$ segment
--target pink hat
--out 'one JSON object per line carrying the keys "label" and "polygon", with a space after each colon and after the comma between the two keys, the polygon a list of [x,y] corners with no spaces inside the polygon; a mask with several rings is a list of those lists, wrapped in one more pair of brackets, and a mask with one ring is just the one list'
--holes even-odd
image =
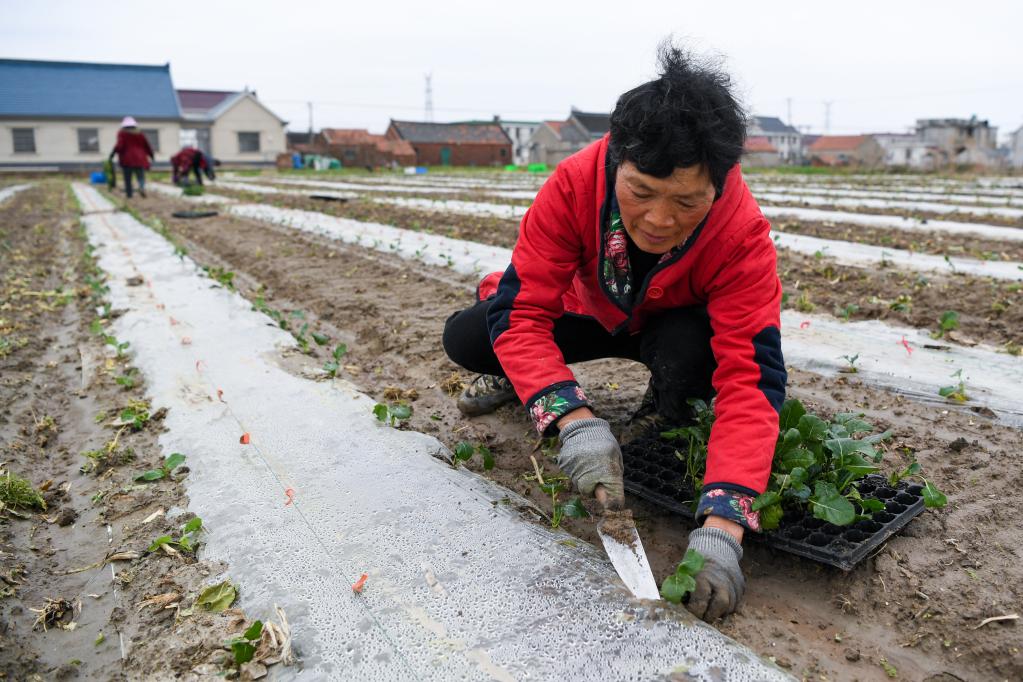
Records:
{"label": "pink hat", "polygon": [[131,116],[125,116],[122,121],[121,127],[137,127],[137,121]]}

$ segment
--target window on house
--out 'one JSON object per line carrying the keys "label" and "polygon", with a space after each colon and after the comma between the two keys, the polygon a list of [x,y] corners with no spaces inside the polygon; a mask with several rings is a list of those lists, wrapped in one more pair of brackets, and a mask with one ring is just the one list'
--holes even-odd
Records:
{"label": "window on house", "polygon": [[141,129],[141,131],[147,140],[154,153],[158,152],[160,151],[159,136],[159,130],[150,128],[151,129]]}
{"label": "window on house", "polygon": [[501,148],[500,153],[501,157],[506,157],[507,155],[507,149],[503,148]]}
{"label": "window on house", "polygon": [[258,132],[238,132],[238,145],[240,153],[253,152],[260,152],[260,138]]}
{"label": "window on house", "polygon": [[98,128],[78,128],[77,132],[79,153],[99,152],[99,133]]}
{"label": "window on house", "polygon": [[35,153],[36,149],[33,128],[12,128],[13,146],[14,153]]}

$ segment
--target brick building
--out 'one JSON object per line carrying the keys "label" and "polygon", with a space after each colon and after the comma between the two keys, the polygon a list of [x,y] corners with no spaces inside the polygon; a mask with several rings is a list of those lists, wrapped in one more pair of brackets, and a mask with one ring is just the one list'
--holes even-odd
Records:
{"label": "brick building", "polygon": [[411,144],[405,140],[388,138],[384,135],[372,134],[364,129],[347,129],[325,128],[320,131],[326,146],[326,153],[341,161],[344,167],[375,167],[395,165],[404,166],[416,164],[416,156]]}
{"label": "brick building", "polygon": [[502,166],[512,163],[512,142],[499,124],[469,124],[416,122],[392,120],[384,136],[389,140],[406,142],[413,148],[417,165],[423,166],[440,165],[472,166]]}
{"label": "brick building", "polygon": [[807,147],[806,153],[810,160],[812,165],[878,167],[882,165],[885,157],[884,149],[869,135],[858,135],[836,136],[822,135]]}

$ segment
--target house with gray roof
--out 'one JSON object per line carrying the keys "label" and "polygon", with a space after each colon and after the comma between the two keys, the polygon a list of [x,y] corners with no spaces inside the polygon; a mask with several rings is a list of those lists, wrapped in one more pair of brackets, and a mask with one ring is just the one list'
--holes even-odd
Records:
{"label": "house with gray roof", "polygon": [[591,141],[598,140],[610,131],[610,113],[588,112],[583,112],[573,107],[568,120],[577,126],[586,133]]}
{"label": "house with gray roof", "polygon": [[794,127],[783,122],[780,118],[763,116],[751,116],[748,123],[747,132],[747,137],[760,137],[765,138],[769,144],[777,150],[780,159],[783,164],[796,164],[802,162],[804,155],[803,135]]}
{"label": "house with gray roof", "polygon": [[158,161],[165,161],[178,150],[181,112],[171,79],[169,65],[139,65],[0,59],[0,168],[28,170],[66,170],[90,168],[97,169],[112,149],[123,116],[133,116],[149,140]]}
{"label": "house with gray roof", "polygon": [[583,112],[573,107],[568,118],[563,121],[545,120],[534,132],[528,141],[529,163],[542,163],[552,167],[602,137],[610,131],[610,114],[605,113]]}
{"label": "house with gray roof", "polygon": [[176,90],[183,117],[181,136],[182,145],[196,146],[224,163],[251,165],[267,165],[275,163],[276,157],[287,150],[286,122],[258,100],[255,92],[245,89],[241,91],[202,90]]}
{"label": "house with gray roof", "polygon": [[402,121],[392,119],[385,134],[386,138],[393,140],[405,140],[412,146],[416,156],[416,165],[423,166],[503,166],[512,163],[512,142],[499,123],[445,123]]}

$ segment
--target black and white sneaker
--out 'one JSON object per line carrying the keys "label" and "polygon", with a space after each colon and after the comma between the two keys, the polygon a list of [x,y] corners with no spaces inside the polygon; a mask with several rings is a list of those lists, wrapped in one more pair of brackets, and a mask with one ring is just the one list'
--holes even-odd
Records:
{"label": "black and white sneaker", "polygon": [[507,378],[497,376],[481,374],[467,386],[457,400],[457,407],[465,416],[477,416],[492,413],[500,407],[516,400],[516,392]]}

